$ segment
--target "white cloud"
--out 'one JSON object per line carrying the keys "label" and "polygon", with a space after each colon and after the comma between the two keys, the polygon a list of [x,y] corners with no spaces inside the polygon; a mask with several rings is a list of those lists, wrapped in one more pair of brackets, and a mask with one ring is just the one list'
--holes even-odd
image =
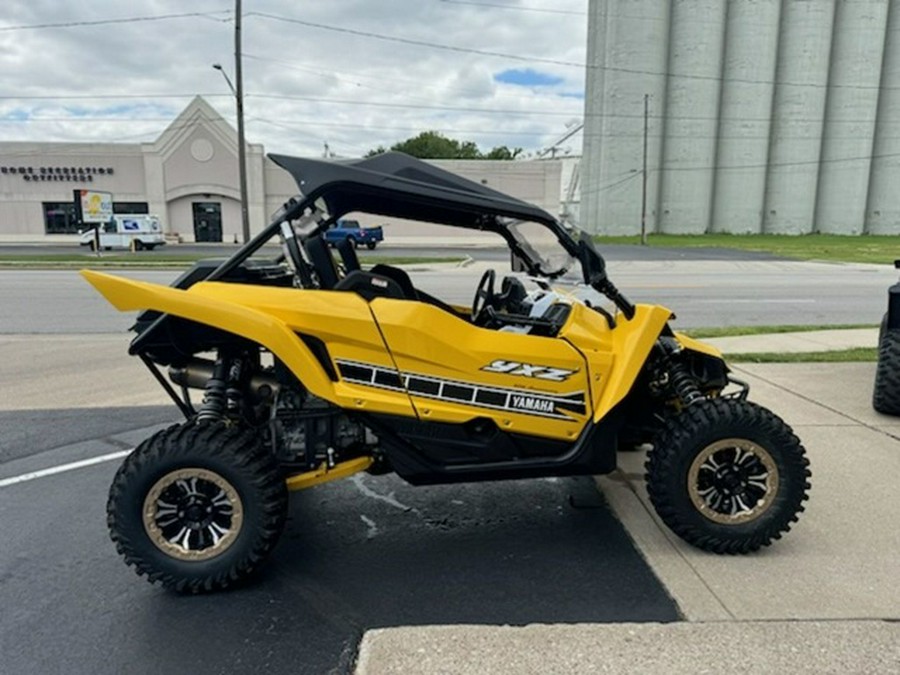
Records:
{"label": "white cloud", "polygon": [[[336,152],[353,156],[433,128],[479,144],[484,150],[499,144],[538,150],[563,132],[567,121],[583,114],[583,101],[558,94],[583,90],[584,69],[545,61],[584,62],[587,15],[526,11],[431,0],[341,0],[301,3],[278,0],[243,0],[243,34],[245,107],[248,139],[275,153],[319,155],[326,140]],[[169,0],[124,4],[101,0],[62,4],[52,0],[7,0],[0,26],[0,140],[62,141],[151,140],[199,92],[233,125],[234,105],[225,81],[210,65],[219,61],[233,79],[233,3],[204,0],[187,5]],[[6,31],[3,27],[189,13],[216,14],[106,25]],[[528,67],[563,79],[557,86],[526,87],[494,82],[497,72]],[[492,4],[585,11],[587,0],[523,0],[515,2],[491,0]],[[261,16],[267,15],[427,43],[428,47],[338,32]],[[522,60],[433,48],[433,44],[528,57]]]}

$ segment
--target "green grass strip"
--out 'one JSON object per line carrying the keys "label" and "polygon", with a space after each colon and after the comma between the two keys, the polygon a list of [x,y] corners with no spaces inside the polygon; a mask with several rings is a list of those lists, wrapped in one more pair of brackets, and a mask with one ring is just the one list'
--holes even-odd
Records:
{"label": "green grass strip", "polygon": [[878,324],[830,324],[828,325],[781,325],[759,326],[728,326],[691,329],[680,331],[691,337],[699,339],[740,336],[819,331],[825,330],[878,328]]}
{"label": "green grass strip", "polygon": [[878,348],[874,347],[865,347],[841,350],[799,353],[776,353],[772,352],[754,353],[737,353],[724,355],[726,361],[734,363],[808,363],[873,362],[877,361]]}
{"label": "green grass strip", "polygon": [[[221,256],[199,255],[164,255],[148,252],[147,253],[97,256],[91,255],[64,254],[50,255],[0,255],[0,267],[11,268],[49,268],[72,269],[104,267],[134,268],[189,267],[200,260],[212,258],[225,258]],[[461,257],[370,256],[360,256],[360,263],[369,266],[376,264],[407,265],[449,263],[458,264],[466,259]]]}
{"label": "green grass strip", "polygon": [[[895,258],[900,258],[900,245],[896,236],[886,235],[870,235],[848,236],[820,234],[796,235],[776,235],[772,234],[742,235],[721,234],[683,235],[652,234],[648,236],[648,246],[666,248],[727,248],[769,253],[782,257],[803,260],[816,260],[892,264]],[[594,237],[601,250],[604,244],[640,244],[640,236],[608,236],[598,235]]]}

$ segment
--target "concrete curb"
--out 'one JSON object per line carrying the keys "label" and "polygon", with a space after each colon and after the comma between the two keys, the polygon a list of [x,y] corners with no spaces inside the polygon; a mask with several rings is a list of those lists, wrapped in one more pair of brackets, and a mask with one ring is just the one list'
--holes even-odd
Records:
{"label": "concrete curb", "polygon": [[598,624],[506,626],[436,626],[378,629],[367,632],[361,644],[355,672],[359,675],[405,675],[409,673],[440,673],[444,675],[483,675],[517,673],[540,675],[580,673],[647,673],[688,674],[725,672],[740,673],[896,673],[900,667],[900,624],[875,621],[773,621],[767,622],[640,624]]}

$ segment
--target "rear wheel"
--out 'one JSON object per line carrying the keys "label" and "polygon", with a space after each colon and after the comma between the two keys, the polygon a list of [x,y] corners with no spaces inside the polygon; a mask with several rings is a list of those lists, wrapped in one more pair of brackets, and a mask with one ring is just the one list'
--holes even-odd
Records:
{"label": "rear wheel", "polygon": [[142,241],[140,240],[135,240],[134,245],[134,250],[136,251],[140,251],[144,249],[145,247]]}
{"label": "rear wheel", "polygon": [[880,330],[878,356],[874,385],[873,398],[873,408],[878,412],[891,415],[900,415],[900,330],[890,329],[887,325],[887,316],[885,315]]}
{"label": "rear wheel", "polygon": [[283,528],[287,506],[287,490],[274,457],[265,450],[254,433],[218,424],[188,424],[164,429],[139,445],[126,459],[114,478],[107,505],[108,525],[118,551],[137,573],[178,592],[197,593],[224,589],[245,579],[261,564],[275,546]]}
{"label": "rear wheel", "polygon": [[368,250],[373,250],[377,247],[377,242],[373,241],[370,241],[365,243]]}
{"label": "rear wheel", "polygon": [[648,494],[659,516],[673,531],[690,544],[715,553],[746,553],[766,546],[786,532],[804,509],[810,474],[804,449],[788,425],[769,411],[750,402],[725,399],[700,401],[671,417],[655,440],[646,465]]}

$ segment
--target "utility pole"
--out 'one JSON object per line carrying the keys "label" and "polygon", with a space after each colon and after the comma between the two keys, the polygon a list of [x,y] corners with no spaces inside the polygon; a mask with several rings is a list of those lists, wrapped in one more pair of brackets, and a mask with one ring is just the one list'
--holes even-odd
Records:
{"label": "utility pole", "polygon": [[213,64],[213,68],[220,71],[225,79],[235,99],[236,105],[238,144],[239,186],[240,191],[243,243],[249,242],[250,238],[246,159],[246,147],[244,125],[241,38],[241,0],[236,0],[235,19],[235,74],[236,86],[234,86],[220,63]]}
{"label": "utility pole", "polygon": [[242,59],[241,44],[242,6],[241,0],[236,0],[235,5],[235,66],[236,88],[235,92],[238,130],[238,147],[239,175],[241,199],[242,230],[243,242],[247,243],[250,239],[246,158],[243,101]]}
{"label": "utility pole", "polygon": [[648,139],[649,98],[649,93],[644,95],[643,144],[642,181],[641,231],[641,244],[647,246],[646,222],[647,200],[647,186],[648,182],[647,169]]}

